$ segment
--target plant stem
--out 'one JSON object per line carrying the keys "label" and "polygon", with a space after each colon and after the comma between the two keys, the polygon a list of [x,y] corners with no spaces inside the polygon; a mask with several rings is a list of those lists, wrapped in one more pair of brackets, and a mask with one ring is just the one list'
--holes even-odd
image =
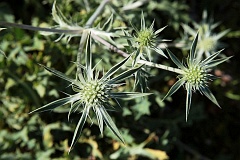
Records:
{"label": "plant stem", "polygon": [[158,64],[151,62],[143,60],[139,60],[138,63],[147,65],[153,67],[154,67],[165,70],[173,72],[180,74],[183,74],[183,71],[177,68],[175,68],[167,66],[160,64]]}
{"label": "plant stem", "polygon": [[[81,57],[83,50],[84,49],[87,38],[87,37],[89,33],[88,29],[87,29],[83,30],[83,31],[79,45],[77,57],[77,73],[81,73],[81,68],[79,64],[81,64]],[[88,20],[85,25],[85,28],[90,28],[94,22],[96,18],[100,15],[105,6],[110,0],[103,0],[101,3],[92,15]]]}
{"label": "plant stem", "polygon": [[89,34],[87,30],[84,30],[82,35],[81,38],[79,45],[77,57],[77,73],[81,73],[81,64],[80,66],[81,62],[81,56],[83,52],[83,50],[85,46],[88,34]]}
{"label": "plant stem", "polygon": [[[100,37],[96,35],[93,33],[91,33],[91,37],[98,41],[99,42],[103,44],[111,50],[125,57],[128,57],[129,55],[129,54],[123,51],[112,45]],[[139,60],[138,63],[147,65],[153,67],[159,68],[165,70],[173,72],[180,74],[183,74],[183,71],[177,68],[175,68],[159,64],[158,64],[151,62],[143,60]]]}
{"label": "plant stem", "polygon": [[105,6],[110,0],[103,0],[96,10],[93,14],[88,20],[86,23],[85,27],[90,28],[95,20],[101,13]]}

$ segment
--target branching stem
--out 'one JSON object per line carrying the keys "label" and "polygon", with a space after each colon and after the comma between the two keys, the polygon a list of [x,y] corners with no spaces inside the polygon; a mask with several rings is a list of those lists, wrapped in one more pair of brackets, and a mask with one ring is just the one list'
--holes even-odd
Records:
{"label": "branching stem", "polygon": [[[81,68],[79,64],[82,64],[80,63],[81,61],[81,55],[85,46],[86,40],[87,40],[87,36],[89,33],[88,29],[85,29],[82,34],[81,39],[79,45],[79,47],[77,57],[77,72],[79,73],[81,72]],[[94,22],[96,18],[100,15],[103,10],[105,6],[110,0],[103,0],[101,3],[92,15],[88,20],[85,25],[85,28],[90,28]]]}
{"label": "branching stem", "polygon": [[138,63],[147,65],[153,67],[154,67],[165,70],[180,74],[183,74],[183,71],[177,68],[175,68],[167,66],[160,64],[158,64],[151,62],[143,60],[139,60]]}
{"label": "branching stem", "polygon": [[[128,57],[129,55],[129,54],[114,46],[109,43],[100,37],[96,35],[93,33],[92,32],[91,37],[101,43],[107,47],[111,50],[125,57]],[[165,70],[173,72],[180,74],[184,73],[183,72],[183,71],[177,68],[175,68],[159,64],[158,64],[151,62],[143,60],[139,60],[138,63],[147,65],[153,67],[154,67]]]}
{"label": "branching stem", "polygon": [[93,14],[86,23],[85,27],[90,28],[94,22],[96,18],[100,15],[103,10],[105,6],[110,0],[103,0],[99,6],[98,7]]}

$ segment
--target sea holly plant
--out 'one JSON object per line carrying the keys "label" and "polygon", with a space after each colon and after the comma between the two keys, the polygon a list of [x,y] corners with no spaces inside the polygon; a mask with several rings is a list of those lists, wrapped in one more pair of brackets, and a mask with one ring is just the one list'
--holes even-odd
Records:
{"label": "sea holly plant", "polygon": [[219,22],[215,23],[214,22],[212,18],[208,19],[208,15],[206,10],[205,10],[202,15],[202,21],[199,23],[195,22],[191,23],[193,24],[193,28],[185,24],[182,24],[182,26],[186,34],[190,35],[191,37],[195,37],[196,33],[197,35],[197,30],[199,33],[197,51],[196,55],[197,54],[196,58],[201,60],[202,56],[208,57],[215,52],[223,45],[219,40],[227,34],[230,30],[228,29],[223,31],[219,33],[215,33],[213,30],[217,27],[218,27],[220,23]]}
{"label": "sea holly plant", "polygon": [[[162,56],[167,57],[161,48],[158,47],[158,44],[163,41],[167,41],[166,40],[162,40],[158,38],[159,34],[166,28],[166,26],[154,31],[154,20],[148,28],[146,24],[143,12],[141,14],[141,24],[140,29],[131,24],[131,25],[133,29],[133,33],[132,35],[125,31],[126,39],[127,37],[128,46],[132,46],[130,52],[132,52],[132,66],[136,66],[141,60],[152,61],[153,59],[151,55],[152,51],[157,53]],[[146,90],[148,87],[147,82],[150,75],[148,72],[149,72],[149,67],[143,66],[135,75],[135,88],[141,90],[142,92],[146,92]]]}
{"label": "sea holly plant", "polygon": [[152,23],[149,28],[146,26],[143,12],[142,11],[141,18],[141,27],[142,28],[138,29],[132,25],[132,26],[134,30],[133,36],[127,33],[125,34],[128,36],[128,40],[129,46],[133,46],[133,48],[136,48],[133,55],[134,57],[133,63],[134,65],[141,59],[145,60],[152,61],[151,55],[151,51],[155,51],[156,52],[162,56],[166,56],[162,50],[161,48],[157,47],[157,46],[162,40],[158,39],[158,35],[166,28],[166,26],[154,31],[154,20]]}
{"label": "sea holly plant", "polygon": [[[186,102],[186,122],[190,110],[192,93],[198,91],[205,96],[215,104],[220,107],[216,99],[208,87],[208,83],[215,78],[211,73],[212,68],[228,60],[231,57],[217,58],[223,50],[215,52],[217,41],[228,32],[224,31],[218,34],[212,34],[212,30],[217,27],[218,24],[200,26],[195,24],[197,30],[184,25],[186,31],[189,31],[194,38],[186,63],[182,63],[170,50],[166,48],[167,53],[171,60],[176,64],[178,68],[174,68],[163,64],[157,64],[155,60],[151,56],[152,50],[162,56],[167,57],[162,49],[158,47],[160,42],[165,41],[157,39],[159,35],[166,27],[154,30],[154,21],[147,28],[144,16],[142,11],[140,22],[140,28],[137,28],[132,25],[130,31],[134,30],[132,35],[124,28],[122,34],[111,32],[111,28],[113,23],[113,16],[110,16],[104,25],[100,27],[100,23],[94,23],[104,9],[104,6],[111,0],[103,0],[99,6],[86,22],[86,24],[81,26],[68,20],[57,7],[55,0],[52,9],[53,20],[58,24],[49,28],[36,27],[28,25],[4,22],[0,22],[0,26],[11,27],[15,27],[38,31],[48,32],[50,34],[61,34],[56,42],[65,37],[69,42],[72,37],[80,38],[79,48],[76,60],[77,72],[76,70],[75,78],[71,78],[56,70],[43,65],[41,66],[56,76],[69,82],[74,94],[67,94],[67,97],[56,100],[33,111],[31,113],[48,111],[69,104],[68,120],[74,112],[80,112],[79,120],[75,129],[71,144],[69,151],[74,147],[80,137],[85,123],[92,112],[96,115],[97,123],[99,125],[100,133],[103,134],[104,123],[108,127],[119,140],[124,143],[124,139],[108,112],[110,110],[114,110],[113,102],[119,105],[119,99],[133,99],[149,95],[151,93],[144,93],[148,90],[147,84],[152,68],[157,68],[168,71],[177,73],[179,79],[170,89],[163,100],[172,95],[182,86],[186,89],[187,93]],[[106,72],[97,70],[97,65],[93,66],[92,53],[92,39],[99,43],[93,47],[102,49],[106,47],[124,57],[124,59],[112,67]],[[123,87],[125,80],[134,77],[134,89],[140,86],[141,92],[128,92],[118,91]],[[119,42],[116,35],[120,35],[127,40],[128,44],[125,51],[121,50],[124,45],[116,42]],[[210,51],[203,60],[203,51]],[[126,65],[127,62],[133,65]],[[149,112],[148,107],[144,108]],[[125,72],[120,73],[120,70]],[[209,49],[202,49],[204,47]],[[85,18],[82,22],[85,22]]]}
{"label": "sea holly plant", "polygon": [[220,64],[226,61],[232,57],[227,57],[216,59],[215,58],[223,51],[221,50],[219,51],[202,60],[197,59],[197,51],[196,51],[198,39],[198,32],[192,44],[190,52],[187,58],[187,59],[186,63],[181,63],[181,61],[168,49],[167,48],[167,52],[172,61],[177,65],[179,69],[174,71],[180,75],[178,77],[179,79],[170,89],[164,98],[165,99],[173,94],[183,85],[187,92],[186,101],[186,122],[187,120],[190,109],[191,104],[192,92],[198,91],[202,94],[204,95],[215,104],[219,107],[220,107],[215,97],[209,89],[208,83],[214,79],[214,75],[210,74],[211,69],[219,64]]}
{"label": "sea holly plant", "polygon": [[150,95],[150,93],[126,92],[113,92],[112,90],[117,87],[122,85],[124,80],[130,77],[142,67],[142,66],[135,68],[130,69],[112,78],[112,75],[118,71],[128,60],[130,56],[126,58],[114,66],[100,78],[100,71],[95,70],[95,67],[92,67],[91,39],[88,35],[85,53],[85,66],[81,66],[83,70],[77,73],[77,78],[75,79],[70,78],[60,72],[45,66],[41,65],[47,70],[57,76],[69,82],[73,90],[76,94],[67,96],[66,98],[59,99],[48,104],[31,112],[31,113],[52,110],[58,107],[62,106],[66,104],[70,104],[70,107],[68,115],[68,119],[72,113],[81,110],[82,114],[75,130],[70,149],[75,145],[81,134],[83,127],[91,109],[95,112],[101,134],[103,134],[103,121],[111,131],[124,143],[124,140],[116,126],[107,111],[109,109],[113,108],[109,100],[113,100],[118,103],[117,99],[131,99],[140,97]]}

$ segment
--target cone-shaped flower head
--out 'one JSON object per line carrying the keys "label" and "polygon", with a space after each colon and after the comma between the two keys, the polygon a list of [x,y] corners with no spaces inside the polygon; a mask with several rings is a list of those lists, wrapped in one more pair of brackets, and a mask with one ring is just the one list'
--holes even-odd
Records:
{"label": "cone-shaped flower head", "polygon": [[230,57],[215,59],[221,52],[222,50],[219,51],[211,55],[207,58],[203,60],[200,60],[196,58],[196,49],[198,37],[198,32],[192,44],[189,56],[187,58],[187,63],[185,64],[181,63],[177,58],[171,51],[167,49],[167,51],[170,57],[174,63],[178,66],[177,73],[179,73],[179,77],[178,75],[179,80],[172,86],[167,94],[164,98],[164,99],[169,96],[170,96],[174,93],[182,86],[184,86],[187,91],[186,104],[186,122],[189,112],[191,103],[192,91],[198,91],[209,99],[215,104],[220,107],[216,99],[212,93],[208,88],[208,82],[213,80],[214,76],[208,72],[211,70],[212,66],[213,67],[228,60]]}
{"label": "cone-shaped flower head", "polygon": [[193,37],[197,34],[197,30],[199,33],[198,42],[197,49],[198,49],[196,54],[197,54],[196,58],[199,59],[201,59],[203,55],[204,53],[206,57],[208,57],[212,54],[220,47],[221,47],[221,44],[219,40],[229,32],[229,30],[225,30],[219,33],[214,33],[213,29],[214,30],[220,23],[213,23],[213,19],[208,20],[207,12],[205,11],[203,12],[202,21],[199,23],[193,22],[193,28],[185,24],[182,25],[185,32]]}
{"label": "cone-shaped flower head", "polygon": [[117,99],[130,99],[144,96],[149,95],[149,93],[127,92],[114,92],[111,90],[123,84],[119,83],[130,77],[138,70],[142,67],[142,66],[128,70],[120,74],[113,78],[110,77],[117,72],[126,61],[128,61],[129,57],[126,58],[114,66],[100,78],[99,71],[95,71],[95,67],[92,68],[92,55],[90,51],[91,49],[91,43],[90,36],[88,36],[87,41],[86,47],[85,62],[85,67],[80,65],[82,69],[77,75],[78,79],[72,79],[64,75],[63,73],[42,65],[45,69],[49,71],[55,75],[71,83],[72,88],[76,93],[65,98],[59,99],[48,104],[31,112],[41,112],[54,109],[58,107],[69,103],[71,106],[69,111],[68,118],[70,117],[71,113],[75,112],[80,109],[82,114],[75,130],[71,146],[69,152],[77,141],[80,136],[83,127],[86,120],[89,115],[90,109],[92,108],[96,115],[101,134],[103,133],[103,122],[107,125],[112,132],[123,142],[124,141],[121,135],[113,121],[110,116],[107,112],[107,108],[112,107],[110,103],[111,98],[117,102],[116,98]]}
{"label": "cone-shaped flower head", "polygon": [[142,11],[141,18],[141,26],[140,30],[135,27],[132,24],[132,26],[134,30],[134,35],[132,36],[126,33],[129,38],[128,39],[129,46],[132,46],[137,49],[134,52],[134,58],[133,65],[135,65],[138,60],[141,59],[147,60],[151,61],[151,54],[150,56],[151,50],[152,50],[160,54],[161,55],[166,57],[166,56],[163,51],[159,48],[156,46],[158,45],[160,41],[158,38],[159,33],[163,31],[165,27],[159,29],[155,31],[154,30],[154,20],[152,23],[150,27],[146,27],[144,16]]}

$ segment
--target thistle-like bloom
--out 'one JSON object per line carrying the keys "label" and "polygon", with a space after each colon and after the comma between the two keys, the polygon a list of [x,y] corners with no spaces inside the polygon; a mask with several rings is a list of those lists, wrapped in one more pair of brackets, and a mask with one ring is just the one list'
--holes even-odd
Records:
{"label": "thistle-like bloom", "polygon": [[[157,46],[160,42],[165,40],[159,40],[158,37],[159,33],[163,31],[166,27],[166,26],[161,28],[156,31],[154,31],[154,20],[152,23],[150,27],[146,27],[145,20],[144,16],[142,11],[141,18],[141,26],[140,30],[135,27],[132,25],[134,32],[133,36],[132,36],[126,32],[125,33],[127,37],[129,47],[130,46],[132,46],[133,52],[132,57],[133,61],[132,62],[132,66],[134,66],[138,64],[139,60],[143,60],[152,61],[151,52],[151,51],[155,51],[156,52],[162,56],[167,57],[161,49],[162,48],[157,47]],[[140,92],[145,92],[147,87],[147,83],[149,75],[147,68],[142,67],[135,75],[135,82],[134,84],[135,88],[139,89],[142,91]]]}
{"label": "thistle-like bloom", "polygon": [[152,23],[150,27],[146,27],[143,12],[141,15],[141,27],[139,31],[136,27],[132,26],[134,29],[135,34],[134,34],[132,38],[129,34],[128,36],[130,36],[128,43],[129,43],[129,46],[132,46],[138,50],[135,51],[134,58],[134,64],[140,59],[148,60],[151,61],[151,54],[150,56],[151,50],[152,50],[160,54],[161,55],[166,57],[166,56],[163,51],[159,48],[156,46],[158,45],[160,41],[158,38],[159,33],[163,31],[164,30],[166,26],[161,28],[156,31],[154,31],[154,20]]}
{"label": "thistle-like bloom", "polygon": [[199,36],[197,50],[198,48],[197,55],[196,59],[201,59],[204,53],[206,57],[208,57],[213,53],[220,47],[221,47],[221,44],[219,40],[229,32],[229,30],[225,30],[217,34],[212,31],[221,23],[213,23],[213,19],[208,20],[207,13],[205,10],[203,13],[202,20],[199,24],[195,22],[193,22],[193,27],[195,28],[191,28],[190,26],[184,24],[182,25],[185,32],[193,37],[197,34],[197,31],[199,31]]}
{"label": "thistle-like bloom", "polygon": [[175,71],[180,74],[178,77],[179,79],[170,89],[164,98],[164,99],[169,96],[170,96],[174,93],[182,86],[184,86],[187,91],[186,104],[186,122],[189,113],[191,102],[192,94],[193,90],[194,92],[198,90],[200,93],[204,95],[215,104],[219,107],[220,107],[215,97],[212,93],[208,88],[208,82],[212,80],[213,80],[214,76],[208,72],[212,69],[210,68],[217,66],[217,65],[226,61],[232,57],[227,57],[216,59],[215,58],[220,54],[222,50],[219,51],[211,55],[205,59],[203,60],[196,59],[196,49],[198,37],[198,32],[192,44],[189,56],[187,58],[187,63],[185,64],[181,63],[177,58],[171,51],[167,49],[168,54],[172,60],[178,67],[178,68],[180,68]]}
{"label": "thistle-like bloom", "polygon": [[132,76],[135,72],[141,68],[141,67],[131,69],[124,72],[113,78],[110,77],[118,71],[121,66],[127,61],[128,61],[129,57],[126,58],[122,61],[114,66],[104,75],[100,79],[99,75],[99,71],[94,70],[95,67],[92,68],[92,55],[90,51],[91,46],[91,42],[89,36],[88,36],[85,59],[86,65],[84,68],[82,65],[82,72],[77,74],[78,78],[76,79],[72,79],[66,76],[62,73],[48,67],[44,66],[43,67],[55,75],[71,83],[72,88],[76,93],[76,94],[54,101],[46,105],[31,112],[41,112],[49,110],[52,110],[57,107],[65,105],[70,103],[71,107],[69,111],[68,118],[70,117],[71,113],[75,112],[79,109],[82,109],[82,114],[75,130],[73,138],[70,149],[74,146],[80,136],[82,129],[91,109],[95,112],[101,134],[103,134],[103,122],[107,125],[112,132],[123,142],[125,142],[113,121],[107,112],[107,109],[111,107],[110,100],[112,99],[117,102],[116,98],[117,99],[130,99],[144,96],[149,95],[149,93],[127,92],[122,92],[116,93],[111,90],[121,85],[124,80]]}

